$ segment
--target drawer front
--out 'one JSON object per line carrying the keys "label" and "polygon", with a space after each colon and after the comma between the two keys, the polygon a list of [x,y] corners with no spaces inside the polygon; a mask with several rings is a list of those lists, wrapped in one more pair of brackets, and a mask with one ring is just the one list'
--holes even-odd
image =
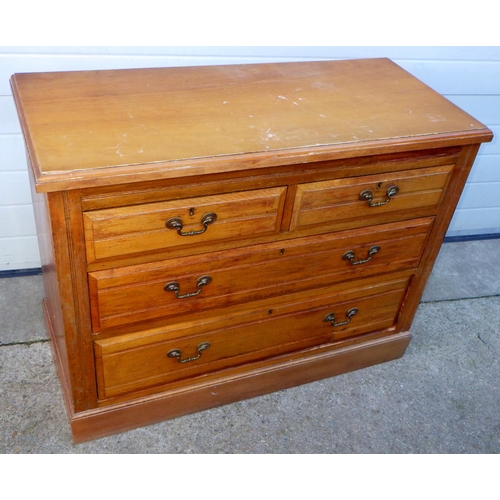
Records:
{"label": "drawer front", "polygon": [[346,280],[417,267],[433,219],[426,218],[402,223],[397,223],[328,235],[323,235],[264,245],[258,245],[245,249],[211,253],[203,256],[180,258],[162,262],[95,272],[89,274],[93,328],[95,332],[132,323],[162,318],[180,318],[187,315],[211,313],[215,310],[268,297],[319,287]]}
{"label": "drawer front", "polygon": [[97,341],[95,347],[99,397],[103,399],[189,378],[298,350],[324,344],[374,331],[394,327],[409,278],[400,278],[393,281],[388,280],[375,286],[358,282],[356,287],[340,293],[330,287],[321,298],[299,300],[286,304],[278,304],[270,309],[252,311],[239,318],[216,319],[211,322],[197,324],[177,325],[170,330],[149,333],[143,332]]}
{"label": "drawer front", "polygon": [[291,222],[291,229],[321,225],[333,230],[344,229],[361,226],[436,214],[441,195],[448,181],[453,165],[444,166],[399,172],[395,172],[351,178],[304,184],[298,186]]}
{"label": "drawer front", "polygon": [[177,200],[124,207],[99,210],[84,213],[87,261],[91,263],[103,259],[192,245],[214,244],[218,241],[275,233],[279,231],[286,187],[273,188]]}

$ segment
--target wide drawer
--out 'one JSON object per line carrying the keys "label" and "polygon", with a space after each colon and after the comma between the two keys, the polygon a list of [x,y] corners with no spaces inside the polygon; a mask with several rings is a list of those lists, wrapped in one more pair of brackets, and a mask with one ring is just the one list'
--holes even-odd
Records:
{"label": "wide drawer", "polygon": [[395,172],[303,184],[298,186],[291,220],[290,230],[320,225],[332,230],[344,229],[361,226],[436,214],[443,190],[448,182],[453,165]]}
{"label": "wide drawer", "polygon": [[94,332],[142,321],[164,318],[180,318],[184,315],[211,314],[214,310],[267,297],[285,294],[376,274],[417,267],[433,218],[424,218],[401,223],[396,223],[333,234],[322,235],[213,253],[200,256],[193,256],[146,264],[89,273],[92,320]]}
{"label": "wide drawer", "polygon": [[263,189],[176,200],[92,211],[84,213],[84,221],[87,259],[89,263],[104,259],[191,245],[213,244],[223,240],[275,233],[279,231],[286,187],[277,187],[268,189]]}
{"label": "wide drawer", "polygon": [[353,284],[351,288],[340,292],[332,287],[323,290],[320,295],[295,294],[288,304],[279,301],[269,310],[269,306],[235,317],[228,316],[215,318],[211,321],[182,323],[166,329],[141,332],[95,341],[95,351],[99,398],[103,399],[206,374],[230,367],[236,367],[246,363],[379,330],[393,328],[408,282],[408,277],[389,279],[377,284],[360,281]]}

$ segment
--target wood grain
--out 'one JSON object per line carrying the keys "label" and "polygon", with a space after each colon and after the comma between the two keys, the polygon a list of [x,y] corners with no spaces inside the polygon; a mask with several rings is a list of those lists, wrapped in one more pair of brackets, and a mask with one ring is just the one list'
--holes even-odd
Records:
{"label": "wood grain", "polygon": [[[121,325],[161,318],[199,314],[203,320],[205,313],[237,304],[302,290],[312,289],[370,275],[417,267],[432,219],[428,218],[401,224],[391,224],[369,230],[324,235],[228,251],[214,252],[201,256],[180,258],[152,264],[145,264],[89,273],[90,293],[94,333]],[[198,291],[197,280],[207,274],[213,280],[196,296],[178,299],[173,293],[164,290],[165,284],[173,282],[178,283],[181,295]],[[368,262],[361,265],[353,265],[342,257],[346,252],[352,251],[357,255],[356,260],[366,259],[370,248],[377,244],[381,250]]]}
{"label": "wood grain", "polygon": [[[191,68],[28,74],[13,75],[12,84],[28,153],[46,290],[45,310],[76,441],[88,439],[401,357],[410,339],[408,331],[443,238],[481,142],[493,138],[488,129],[386,59],[371,60]],[[200,232],[184,237],[164,224],[175,216],[181,219],[184,232]],[[218,219],[200,233],[202,216],[211,211]],[[363,190],[372,191],[375,207],[360,199]],[[182,363],[166,354],[178,348],[182,360],[197,358]],[[399,191],[388,200],[386,190],[395,184]],[[211,344],[196,358],[200,343]],[[351,308],[359,309],[353,317],[346,315]],[[200,285],[202,275],[211,279]]]}
{"label": "wood grain", "polygon": [[135,165],[149,165],[149,174],[158,168],[157,179],[165,169],[178,178],[177,163],[197,159],[235,156],[233,168],[238,168],[239,155],[257,154],[256,158],[268,160],[271,154],[297,149],[329,148],[350,149],[361,143],[375,144],[420,141],[440,135],[451,142],[459,136],[476,137],[480,141],[491,135],[483,125],[387,59],[359,60],[208,67],[164,68],[134,70],[17,74],[12,77],[13,92],[21,117],[21,122],[35,166],[38,189],[51,189],[51,179],[78,187],[95,184],[101,176],[118,175],[126,165],[127,176],[141,172]]}
{"label": "wood grain", "polygon": [[[397,282],[386,282],[364,290],[361,283],[355,291],[331,296],[326,295],[317,300],[305,300],[297,304],[273,308],[267,320],[254,322],[247,316],[245,324],[239,325],[233,319],[233,326],[217,329],[217,323],[212,323],[209,331],[202,322],[194,335],[193,329],[186,331],[186,336],[173,340],[160,340],[161,336],[147,338],[147,342],[141,342],[143,335],[115,338],[96,342],[98,378],[101,398],[110,397],[181,379],[189,378],[228,367],[233,367],[256,360],[263,359],[348,337],[393,326],[407,285],[407,279]],[[211,345],[203,352],[198,360],[182,363],[166,356],[171,349],[180,349],[183,360],[197,355],[197,346],[206,341]],[[346,313],[353,308],[357,308],[358,312],[347,325],[332,326],[331,322],[324,322],[326,316],[333,313],[339,325],[346,320]]]}
{"label": "wood grain", "polygon": [[[203,245],[207,248],[211,245],[225,239],[240,239],[279,232],[286,187],[275,188],[192,198],[112,209],[101,210],[85,213],[84,220],[86,233],[87,257],[89,263],[102,259],[136,253],[150,252],[154,250],[193,245]],[[215,214],[216,220],[208,226],[204,233],[187,236],[179,235],[177,231],[166,227],[166,222],[173,218],[179,218],[182,224],[182,233],[199,231],[203,229],[202,220],[203,216],[209,213]]]}
{"label": "wood grain", "polygon": [[[385,175],[380,174],[300,185],[298,189],[292,218],[291,229],[304,226],[330,223],[334,227],[333,221],[338,221],[344,228],[350,219],[355,228],[362,220],[363,225],[376,223],[389,213],[392,219],[405,218],[404,212],[409,212],[412,217],[418,209],[428,208],[431,213],[435,213],[444,188],[454,165],[401,172],[395,172]],[[373,194],[373,203],[388,203],[378,206],[371,206],[365,201],[360,199],[360,194],[366,190]],[[391,186],[396,186],[399,190],[395,196],[389,200],[386,191]]]}
{"label": "wood grain", "polygon": [[168,390],[159,395],[118,402],[111,406],[103,406],[97,409],[79,413],[70,419],[75,442],[82,442],[169,419],[229,403],[288,388],[397,359],[403,355],[411,339],[410,332],[401,332],[359,344],[349,345],[335,350],[320,348],[307,351],[300,351],[300,355],[288,355],[277,358],[263,366],[258,365],[252,370],[246,371],[238,370],[230,371],[214,380],[208,379],[197,384]]}

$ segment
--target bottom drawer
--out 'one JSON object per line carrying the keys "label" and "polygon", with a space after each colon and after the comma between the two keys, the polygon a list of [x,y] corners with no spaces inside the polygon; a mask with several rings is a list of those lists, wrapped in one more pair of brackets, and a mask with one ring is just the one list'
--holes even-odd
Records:
{"label": "bottom drawer", "polygon": [[328,343],[369,332],[393,327],[410,278],[404,277],[375,284],[373,279],[350,284],[350,288],[339,291],[338,287],[317,290],[313,293],[292,295],[271,301],[262,301],[262,306],[240,315],[220,317],[201,324],[185,323],[162,329],[141,332],[95,341],[95,351],[99,399],[105,399],[210,373],[220,370],[310,347]]}

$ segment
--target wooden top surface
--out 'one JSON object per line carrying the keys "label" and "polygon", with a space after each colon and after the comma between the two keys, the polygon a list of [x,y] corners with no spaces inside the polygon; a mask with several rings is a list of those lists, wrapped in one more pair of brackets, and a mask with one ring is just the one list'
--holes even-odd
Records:
{"label": "wooden top surface", "polygon": [[[467,136],[470,143],[491,140],[491,133],[480,123],[387,59],[336,61],[123,70],[14,74],[11,80],[14,95],[39,189],[45,191],[68,187],[83,187],[111,182],[111,178],[118,175],[129,181],[132,175],[150,179],[235,168],[242,156],[252,159],[252,166],[269,164],[271,157],[292,149],[304,155],[313,155],[332,148],[339,152],[368,145],[396,145],[408,140],[414,143],[439,135],[451,140]],[[233,155],[232,162],[214,163],[214,159]]]}

